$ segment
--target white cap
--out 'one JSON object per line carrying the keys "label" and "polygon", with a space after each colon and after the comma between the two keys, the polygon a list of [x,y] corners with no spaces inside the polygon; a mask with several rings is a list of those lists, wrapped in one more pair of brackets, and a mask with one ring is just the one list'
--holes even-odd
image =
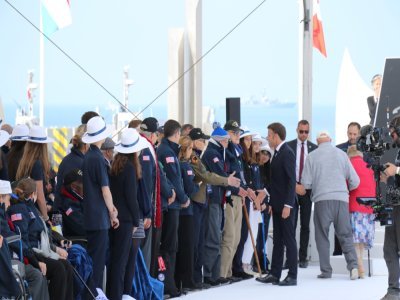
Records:
{"label": "white cap", "polygon": [[11,186],[11,185],[9,181],[1,180],[0,181],[0,195],[12,194],[10,193],[12,193]]}

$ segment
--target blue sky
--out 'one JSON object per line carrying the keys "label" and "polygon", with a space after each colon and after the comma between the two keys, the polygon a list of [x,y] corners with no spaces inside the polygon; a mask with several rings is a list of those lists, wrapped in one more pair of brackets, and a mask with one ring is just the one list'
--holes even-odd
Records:
{"label": "blue sky", "polygon": [[[169,27],[185,27],[184,0],[157,0],[135,1],[127,0],[105,1],[87,0],[83,1],[71,0],[73,24],[52,35],[53,40],[114,94],[122,100],[122,70],[124,65],[131,65],[130,77],[135,80],[135,84],[130,90],[130,108],[135,111],[143,107],[167,86],[167,36]],[[255,13],[203,60],[203,102],[207,104],[224,103],[226,97],[239,97],[246,98],[263,95],[284,101],[296,102],[298,95],[299,40],[298,31],[298,1],[289,0],[271,1],[265,2]],[[395,0],[374,1],[370,0],[320,0],[328,59],[314,51],[313,65],[314,129],[334,126],[323,122],[333,122],[337,83],[343,51],[347,47],[355,65],[364,80],[368,83],[374,74],[383,72],[385,57],[398,57],[400,52],[399,32],[400,28],[400,2]],[[6,112],[6,121],[13,123],[15,107],[14,100],[25,106],[26,98],[27,69],[36,69],[36,83],[39,75],[39,33],[9,7],[4,1],[0,1],[0,93]],[[103,109],[114,101],[51,45],[46,42],[46,72],[45,85],[47,126],[78,124],[81,113],[96,106]],[[261,1],[203,0],[203,53],[207,50]],[[35,24],[39,24],[39,1],[10,1]],[[272,121],[289,122],[292,128],[298,113],[290,110],[287,114],[292,120],[274,120],[267,107],[263,107],[266,118],[258,121],[263,126]],[[58,115],[60,110],[57,106],[72,111],[64,117],[52,118],[49,116]],[[166,94],[155,103],[156,107],[166,107]]]}

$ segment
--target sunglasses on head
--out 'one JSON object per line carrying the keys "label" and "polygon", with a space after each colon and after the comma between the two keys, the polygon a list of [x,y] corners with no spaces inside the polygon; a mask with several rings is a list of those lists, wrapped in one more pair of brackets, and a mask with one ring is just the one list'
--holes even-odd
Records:
{"label": "sunglasses on head", "polygon": [[307,130],[299,130],[299,133],[302,134],[307,134],[310,132]]}

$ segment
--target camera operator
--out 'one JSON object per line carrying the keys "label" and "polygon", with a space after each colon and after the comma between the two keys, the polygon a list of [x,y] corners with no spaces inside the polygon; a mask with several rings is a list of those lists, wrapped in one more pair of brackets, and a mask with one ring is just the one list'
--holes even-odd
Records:
{"label": "camera operator", "polygon": [[[389,275],[388,276],[388,290],[386,295],[381,299],[384,300],[400,299],[399,279],[400,279],[399,251],[400,245],[400,203],[393,205],[393,226],[385,226],[384,253],[384,258],[387,265]],[[385,164],[386,168],[381,174],[381,181],[387,182],[388,177],[394,176],[394,186],[396,189],[400,189],[400,151],[399,149],[396,159],[395,164],[389,163]],[[394,145],[400,148],[400,115],[396,115],[389,124],[390,135],[394,143]]]}

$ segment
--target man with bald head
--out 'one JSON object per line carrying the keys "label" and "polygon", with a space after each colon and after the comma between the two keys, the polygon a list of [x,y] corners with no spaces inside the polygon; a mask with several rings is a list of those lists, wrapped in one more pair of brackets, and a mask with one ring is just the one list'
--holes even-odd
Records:
{"label": "man with bald head", "polygon": [[340,242],[347,263],[347,267],[350,272],[350,278],[353,280],[358,278],[358,270],[357,259],[353,243],[352,231],[348,207],[349,197],[349,191],[358,187],[360,180],[351,163],[346,153],[332,145],[330,136],[328,132],[324,131],[318,134],[317,138],[318,148],[308,155],[302,175],[301,183],[305,189],[312,189],[312,200],[314,203],[314,214],[315,238],[319,257],[321,274],[317,277],[321,279],[331,278],[332,274],[329,251],[330,246],[329,241],[329,229],[332,222],[334,224],[335,232]]}

